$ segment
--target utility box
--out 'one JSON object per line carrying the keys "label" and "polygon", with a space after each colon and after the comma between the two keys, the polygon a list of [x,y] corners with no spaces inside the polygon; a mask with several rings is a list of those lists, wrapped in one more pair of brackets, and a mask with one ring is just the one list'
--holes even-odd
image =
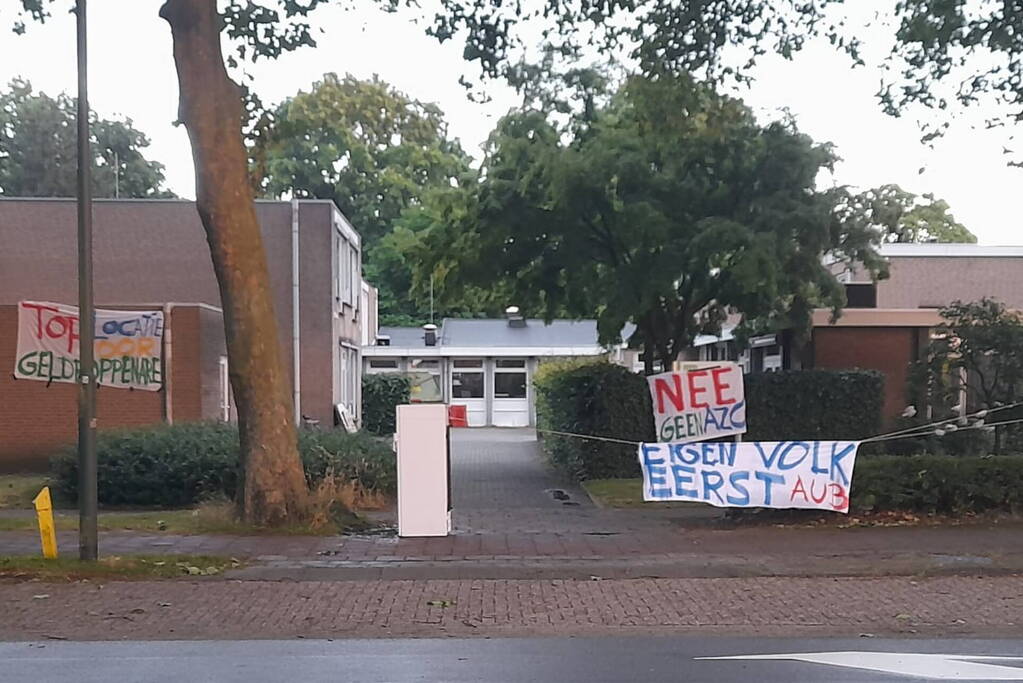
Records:
{"label": "utility box", "polygon": [[447,536],[451,530],[450,508],[448,417],[447,407],[442,404],[416,404],[397,406],[397,431],[395,437],[397,457],[398,495],[398,535],[404,537]]}

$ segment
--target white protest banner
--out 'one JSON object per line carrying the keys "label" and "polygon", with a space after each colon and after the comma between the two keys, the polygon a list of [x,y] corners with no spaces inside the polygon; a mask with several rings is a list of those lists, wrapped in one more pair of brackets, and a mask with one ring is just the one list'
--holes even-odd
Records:
{"label": "white protest banner", "polygon": [[746,433],[746,411],[742,370],[739,364],[721,361],[684,367],[680,370],[649,376],[648,382],[653,408],[655,432],[659,441],[698,441]]}
{"label": "white protest banner", "polygon": [[[162,311],[129,311],[97,309],[95,319],[95,373],[99,384],[105,386],[158,391],[162,384],[162,365],[161,358],[164,321]],[[77,383],[79,379],[79,319],[77,307],[51,303],[26,301],[18,304],[18,339],[14,374],[16,378],[50,382]]]}
{"label": "white protest banner", "polygon": [[643,474],[644,501],[695,501],[723,507],[802,508],[848,512],[852,477],[859,441],[786,441],[782,442],[707,443],[644,443],[639,446],[638,455]]}

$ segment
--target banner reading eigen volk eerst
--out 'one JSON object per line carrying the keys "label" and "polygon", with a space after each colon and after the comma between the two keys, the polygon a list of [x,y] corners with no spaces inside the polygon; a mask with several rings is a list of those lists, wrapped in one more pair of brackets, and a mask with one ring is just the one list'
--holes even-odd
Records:
{"label": "banner reading eigen volk eerst", "polygon": [[787,441],[783,442],[703,443],[642,443],[637,450],[643,476],[643,492],[645,501],[693,501],[723,507],[807,508],[848,513],[852,478],[859,443],[852,441]]}
{"label": "banner reading eigen volk eerst", "polygon": [[[99,385],[114,387],[158,391],[162,384],[162,366],[161,357],[164,320],[162,311],[126,311],[97,308],[95,319],[95,371]],[[78,383],[80,377],[78,360],[79,318],[77,307],[47,302],[24,301],[18,304],[18,341],[14,372],[15,378],[50,382]]]}

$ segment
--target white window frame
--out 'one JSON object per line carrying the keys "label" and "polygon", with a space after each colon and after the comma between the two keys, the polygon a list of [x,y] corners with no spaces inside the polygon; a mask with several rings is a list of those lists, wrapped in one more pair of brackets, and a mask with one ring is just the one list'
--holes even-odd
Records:
{"label": "white window frame", "polygon": [[[488,392],[487,383],[487,373],[483,358],[459,358],[451,360],[451,374],[450,379],[452,400],[482,400],[486,398]],[[481,396],[467,397],[454,397],[455,387],[454,381],[456,375],[477,373],[483,378],[483,392]],[[463,364],[461,367],[457,364]]]}
{"label": "white window frame", "polygon": [[[521,359],[513,358],[511,359],[496,359],[493,370],[494,374],[494,400],[527,400],[529,392],[529,377],[526,359]],[[510,374],[522,374],[525,381],[525,394],[520,397],[500,397],[497,393],[497,375],[507,375]],[[521,366],[511,367],[500,367],[501,362],[521,362]]]}

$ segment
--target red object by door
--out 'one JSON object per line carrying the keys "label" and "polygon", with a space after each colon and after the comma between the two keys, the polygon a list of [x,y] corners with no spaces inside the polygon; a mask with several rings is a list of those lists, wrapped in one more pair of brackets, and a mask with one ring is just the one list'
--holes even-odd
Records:
{"label": "red object by door", "polygon": [[452,427],[468,427],[467,414],[467,408],[463,405],[448,405],[448,424]]}

